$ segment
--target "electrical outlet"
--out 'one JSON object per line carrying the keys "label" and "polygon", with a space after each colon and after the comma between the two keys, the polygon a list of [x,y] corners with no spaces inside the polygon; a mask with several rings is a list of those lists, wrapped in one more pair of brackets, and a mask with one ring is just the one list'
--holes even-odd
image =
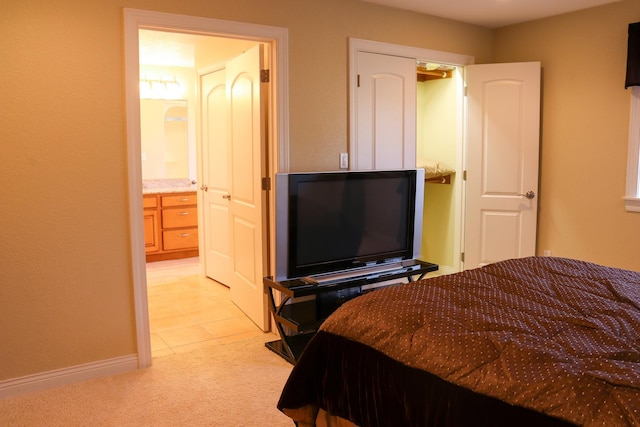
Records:
{"label": "electrical outlet", "polygon": [[543,251],[543,256],[551,256],[551,250],[546,249],[544,250]]}
{"label": "electrical outlet", "polygon": [[340,153],[340,168],[343,169],[348,169],[349,165],[348,164],[348,153]]}

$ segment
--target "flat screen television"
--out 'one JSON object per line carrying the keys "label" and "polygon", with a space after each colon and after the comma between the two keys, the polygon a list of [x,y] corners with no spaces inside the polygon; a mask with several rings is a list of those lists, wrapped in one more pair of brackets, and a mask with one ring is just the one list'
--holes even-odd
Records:
{"label": "flat screen television", "polygon": [[317,277],[324,275],[398,262],[419,257],[421,244],[424,179],[424,169],[352,171],[276,174],[276,280],[282,281],[306,276]]}

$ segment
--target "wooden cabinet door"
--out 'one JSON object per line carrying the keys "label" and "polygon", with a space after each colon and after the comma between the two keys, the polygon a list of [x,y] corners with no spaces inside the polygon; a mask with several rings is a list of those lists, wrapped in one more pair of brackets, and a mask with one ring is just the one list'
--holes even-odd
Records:
{"label": "wooden cabinet door", "polygon": [[145,253],[155,252],[160,249],[158,226],[158,215],[157,210],[145,209],[144,212],[144,225],[145,247]]}

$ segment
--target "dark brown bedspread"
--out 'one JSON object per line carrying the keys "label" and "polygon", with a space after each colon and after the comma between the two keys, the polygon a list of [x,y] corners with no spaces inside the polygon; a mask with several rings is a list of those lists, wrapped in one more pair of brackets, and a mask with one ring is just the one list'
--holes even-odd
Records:
{"label": "dark brown bedspread", "polygon": [[448,382],[506,402],[585,426],[640,426],[640,273],[617,269],[569,259],[548,257],[532,257],[500,262],[477,269],[378,290],[354,299],[343,305],[322,326],[320,330],[364,344],[409,367],[427,371]]}

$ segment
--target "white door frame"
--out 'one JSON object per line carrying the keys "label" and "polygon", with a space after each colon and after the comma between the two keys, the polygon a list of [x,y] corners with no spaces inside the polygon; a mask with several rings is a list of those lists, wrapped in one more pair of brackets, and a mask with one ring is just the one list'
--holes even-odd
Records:
{"label": "white door frame", "polygon": [[[289,171],[288,46],[288,30],[284,28],[215,19],[124,8],[124,17],[126,110],[127,141],[130,237],[137,345],[138,368],[150,367],[152,361],[146,279],[142,193],[139,93],[139,29],[151,29],[254,40],[272,44],[273,52],[271,75],[273,96],[269,106],[271,113],[268,140],[270,178],[275,182],[275,173]],[[274,237],[275,199],[271,191],[269,207],[271,222],[269,226],[270,251],[275,254]],[[274,262],[271,256],[269,270],[274,271]]]}
{"label": "white door frame", "polygon": [[[462,67],[474,64],[475,60],[473,56],[380,42],[366,40],[354,38],[349,38],[349,118],[350,127],[349,142],[349,152],[354,153],[356,149],[355,145],[357,140],[355,123],[356,117],[356,85],[352,83],[357,81],[357,60],[358,52],[366,52],[387,55],[406,57],[419,60]],[[455,179],[454,197],[458,202],[454,220],[455,225],[454,237],[454,266],[441,266],[441,271],[448,273],[462,270],[460,257],[455,255],[462,253],[463,227],[463,218],[462,213],[464,209],[463,184],[463,179]],[[464,166],[464,152],[465,130],[464,105],[464,82],[462,78],[464,73],[457,73],[461,76],[458,83],[457,94],[458,101],[457,116],[456,120],[457,124],[456,162],[455,169],[462,172]]]}

